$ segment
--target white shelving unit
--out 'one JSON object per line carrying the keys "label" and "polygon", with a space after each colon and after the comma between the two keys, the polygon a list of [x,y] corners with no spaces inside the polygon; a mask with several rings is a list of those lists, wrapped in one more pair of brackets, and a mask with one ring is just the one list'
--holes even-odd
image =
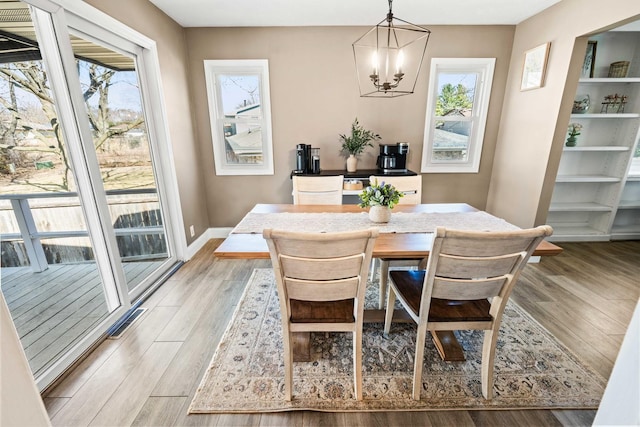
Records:
{"label": "white shelving unit", "polygon": [[[570,120],[583,126],[576,147],[564,147],[557,176],[547,221],[554,229],[553,241],[607,241],[614,238],[624,239],[640,237],[640,179],[628,178],[631,160],[640,136],[640,77],[626,78],[600,78],[580,79],[576,94],[578,99],[587,93],[592,104],[586,114],[572,114]],[[624,112],[612,114],[601,113],[601,102],[607,94],[617,94],[629,97]]]}
{"label": "white shelving unit", "polygon": [[640,239],[640,175],[628,176],[620,199],[611,232],[611,239]]}

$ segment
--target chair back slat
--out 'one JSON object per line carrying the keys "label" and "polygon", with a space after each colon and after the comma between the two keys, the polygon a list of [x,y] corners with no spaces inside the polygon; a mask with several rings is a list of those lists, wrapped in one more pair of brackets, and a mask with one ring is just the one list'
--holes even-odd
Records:
{"label": "chair back slat", "polygon": [[296,257],[285,255],[280,255],[280,260],[283,271],[285,272],[284,277],[289,278],[307,280],[314,280],[318,281],[340,279],[359,276],[364,257],[361,253],[349,256],[333,258],[321,258],[317,259]]}
{"label": "chair back slat", "polygon": [[336,301],[356,298],[360,281],[360,276],[340,280],[320,281],[308,281],[288,278],[284,278],[284,282],[289,298],[292,299],[306,301]]}
{"label": "chair back slat", "polygon": [[294,204],[303,204],[338,205],[342,204],[342,197],[344,181],[344,175],[337,176],[316,176],[312,177],[304,176],[293,176],[293,198]]}
{"label": "chair back slat", "polygon": [[396,189],[404,194],[400,199],[398,204],[402,204],[413,205],[422,203],[422,175],[408,176],[379,176],[371,175],[369,178],[371,184],[376,181],[380,184],[383,182],[393,185]]}
{"label": "chair back slat", "polygon": [[434,279],[434,283],[432,295],[433,298],[456,300],[472,300],[498,296],[509,277],[501,276],[500,277],[488,279],[470,279],[466,280],[443,278],[438,277]]}
{"label": "chair back slat", "polygon": [[441,253],[445,254],[465,256],[476,256],[480,254],[483,256],[497,256],[522,252],[526,252],[531,244],[531,237],[527,236],[520,237],[514,234],[518,232],[502,232],[498,233],[490,232],[485,232],[486,235],[484,239],[472,238],[463,236],[445,240],[442,244]]}
{"label": "chair back slat", "polygon": [[511,272],[522,258],[521,252],[498,257],[465,257],[445,255],[441,254],[437,267],[436,277],[440,277],[462,279],[469,278],[488,278],[500,276]]}
{"label": "chair back slat", "polygon": [[[292,256],[301,258],[316,259],[325,259],[343,257],[361,253],[364,240],[360,237],[353,237],[355,238],[341,240],[339,246],[329,238],[323,239],[319,238],[311,245],[308,240],[301,239],[280,239],[275,242],[280,255]],[[329,235],[329,233],[325,234],[322,235]]]}

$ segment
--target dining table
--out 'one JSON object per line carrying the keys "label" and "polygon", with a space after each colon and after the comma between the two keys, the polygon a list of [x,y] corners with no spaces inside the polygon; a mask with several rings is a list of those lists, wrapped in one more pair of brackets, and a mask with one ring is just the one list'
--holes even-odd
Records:
{"label": "dining table", "polygon": [[[466,203],[444,203],[440,204],[395,205],[391,219],[388,223],[373,223],[368,218],[367,210],[354,204],[328,205],[256,204],[244,217],[217,248],[214,252],[215,257],[229,259],[270,259],[268,245],[261,235],[264,228],[277,228],[297,231],[320,232],[344,231],[362,228],[377,227],[380,233],[374,244],[372,257],[390,259],[416,259],[428,257],[435,227],[442,226],[453,228],[486,231],[512,230],[520,228]],[[463,350],[452,331],[432,332],[433,341],[443,360],[454,361],[464,360]],[[294,361],[305,361],[310,359],[310,342],[308,333],[302,333],[294,337]],[[544,239],[533,252],[534,257],[559,255],[562,248]],[[384,309],[365,309],[364,322],[371,323],[384,322]],[[405,310],[394,310],[393,322],[409,322],[413,321]]]}

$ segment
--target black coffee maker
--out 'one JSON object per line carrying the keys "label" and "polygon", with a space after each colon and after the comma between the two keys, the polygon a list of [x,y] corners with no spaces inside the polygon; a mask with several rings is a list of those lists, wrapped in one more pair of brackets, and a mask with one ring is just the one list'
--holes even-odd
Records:
{"label": "black coffee maker", "polygon": [[320,174],[320,148],[312,148],[311,145],[303,144],[298,144],[296,147],[296,169],[292,172],[295,174]]}
{"label": "black coffee maker", "polygon": [[377,159],[377,167],[379,172],[383,174],[405,173],[407,172],[406,163],[407,155],[409,148],[409,144],[405,142],[399,142],[395,144],[380,144],[380,154]]}

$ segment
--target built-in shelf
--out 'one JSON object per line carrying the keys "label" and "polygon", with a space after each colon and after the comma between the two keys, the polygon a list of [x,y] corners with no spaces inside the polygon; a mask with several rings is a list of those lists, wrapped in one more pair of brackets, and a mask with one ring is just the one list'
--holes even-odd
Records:
{"label": "built-in shelf", "polygon": [[571,114],[571,119],[635,119],[640,117],[640,113],[613,113],[609,114],[601,113],[602,114],[596,113],[589,113],[587,114]]}
{"label": "built-in shelf", "polygon": [[595,228],[584,225],[563,225],[553,224],[554,231],[553,238],[553,242],[570,241],[606,241],[610,240],[611,235]]}
{"label": "built-in shelf", "polygon": [[640,209],[640,201],[638,200],[621,200],[618,206],[618,209]]}
{"label": "built-in shelf", "polygon": [[583,78],[579,79],[579,83],[640,83],[640,77],[628,77],[624,78]]}
{"label": "built-in shelf", "polygon": [[629,226],[619,226],[613,225],[611,233],[611,239],[617,240],[636,239],[640,238],[640,226],[636,225],[636,226],[631,225]]}
{"label": "built-in shelf", "polygon": [[626,146],[579,146],[569,147],[565,146],[564,149],[565,152],[625,152],[630,150],[630,148]]}
{"label": "built-in shelf", "polygon": [[621,178],[609,176],[599,175],[559,175],[555,178],[557,183],[595,183],[599,182],[606,183],[613,183],[620,182]]}
{"label": "built-in shelf", "polygon": [[552,203],[549,209],[552,212],[610,212],[614,209],[612,207],[597,203],[593,202],[581,202],[577,203]]}
{"label": "built-in shelf", "polygon": [[628,234],[632,233],[639,234],[640,232],[640,226],[614,226],[612,229],[612,234]]}

